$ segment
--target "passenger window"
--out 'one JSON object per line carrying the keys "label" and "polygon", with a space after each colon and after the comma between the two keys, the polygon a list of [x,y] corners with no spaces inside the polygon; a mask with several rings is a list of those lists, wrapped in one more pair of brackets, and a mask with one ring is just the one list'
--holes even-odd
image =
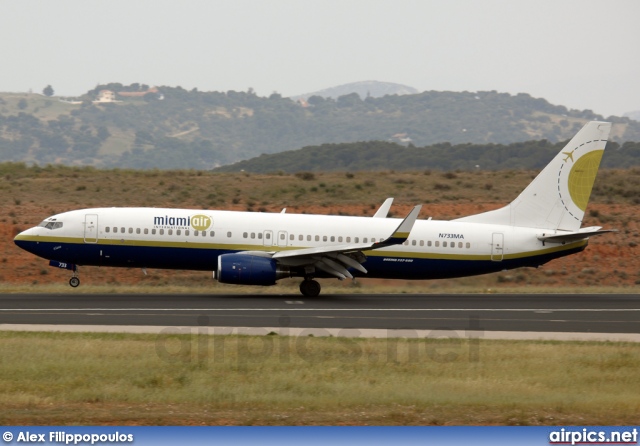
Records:
{"label": "passenger window", "polygon": [[280,240],[285,240],[285,235],[286,234],[282,233],[280,235]]}
{"label": "passenger window", "polygon": [[421,247],[424,246],[424,241],[422,240],[421,239],[419,244]]}
{"label": "passenger window", "polygon": [[194,236],[198,236],[199,235],[199,231],[198,230],[194,230]]}
{"label": "passenger window", "polygon": [[271,233],[267,232],[265,235],[265,239],[270,240],[271,238]]}
{"label": "passenger window", "polygon": [[470,248],[470,244],[468,241],[466,244],[466,248],[469,249]]}
{"label": "passenger window", "polygon": [[214,237],[215,235],[215,231],[210,231],[210,237]]}
{"label": "passenger window", "polygon": [[409,241],[407,239],[404,243],[403,241],[403,245],[409,245]]}
{"label": "passenger window", "polygon": [[207,233],[206,231],[202,231],[202,237],[206,237]]}
{"label": "passenger window", "polygon": [[185,236],[189,236],[190,234],[190,230],[186,229],[188,230],[185,230]]}
{"label": "passenger window", "polygon": [[230,231],[227,232],[227,237],[230,238],[232,237],[232,232]]}
{"label": "passenger window", "polygon": [[461,242],[459,242],[458,246],[459,248],[463,248],[463,243]]}
{"label": "passenger window", "polygon": [[331,242],[335,242],[335,236],[331,236],[330,240]]}
{"label": "passenger window", "polygon": [[323,242],[325,242],[329,239],[328,238],[325,234],[325,236],[323,236]]}
{"label": "passenger window", "polygon": [[299,235],[299,241],[303,241],[304,240],[304,236],[303,235]]}
{"label": "passenger window", "polygon": [[173,235],[173,230],[171,229],[168,230],[168,235]]}
{"label": "passenger window", "polygon": [[411,244],[413,245],[411,246],[416,246],[417,242],[416,240],[413,240]]}
{"label": "passenger window", "polygon": [[180,236],[181,234],[181,230],[179,229],[176,230],[176,235]]}
{"label": "passenger window", "polygon": [[255,239],[255,234],[256,233],[252,232],[250,237],[251,239]]}
{"label": "passenger window", "polygon": [[136,228],[136,234],[140,234],[141,233],[141,229],[140,228]]}
{"label": "passenger window", "polygon": [[368,242],[368,238],[366,237],[363,238],[363,243],[367,243]]}
{"label": "passenger window", "polygon": [[454,250],[456,246],[455,242],[451,242],[451,248],[454,248]]}
{"label": "passenger window", "polygon": [[118,228],[117,227],[113,227],[113,233],[117,233],[118,232]]}
{"label": "passenger window", "polygon": [[338,237],[338,242],[342,242],[343,241],[343,237],[341,236]]}
{"label": "passenger window", "polygon": [[263,234],[262,233],[258,233],[257,235],[259,240],[261,240],[263,238]]}
{"label": "passenger window", "polygon": [[428,241],[427,244],[428,247],[431,247],[432,245],[432,241]]}
{"label": "passenger window", "polygon": [[243,238],[246,238],[244,239],[248,238],[248,233],[246,232],[243,233]]}
{"label": "passenger window", "polygon": [[133,232],[133,228],[129,228],[128,230],[129,234],[132,234]]}
{"label": "passenger window", "polygon": [[152,229],[152,235],[155,235],[156,233],[156,229]]}
{"label": "passenger window", "polygon": [[359,237],[355,237],[354,239],[355,243],[359,243]]}
{"label": "passenger window", "polygon": [[448,246],[446,241],[445,242],[444,241],[442,245],[444,245],[442,246],[446,248]]}
{"label": "passenger window", "polygon": [[295,236],[292,234],[290,234],[290,241],[291,241],[295,240]]}
{"label": "passenger window", "polygon": [[109,233],[110,231],[110,227],[106,227],[105,230],[106,233]]}
{"label": "passenger window", "polygon": [[346,242],[349,243],[351,242],[351,237],[346,237]]}
{"label": "passenger window", "polygon": [[307,235],[307,241],[311,241],[312,240],[312,236],[311,235]]}
{"label": "passenger window", "polygon": [[159,232],[160,235],[164,235],[164,229],[160,229]]}
{"label": "passenger window", "polygon": [[315,240],[317,243],[320,239],[318,235],[315,236]]}
{"label": "passenger window", "polygon": [[439,247],[440,243],[441,242],[437,241],[435,243],[435,247]]}
{"label": "passenger window", "polygon": [[147,227],[146,229],[145,227],[144,232],[145,235],[148,234],[149,231]]}
{"label": "passenger window", "polygon": [[126,232],[126,228],[122,227],[121,228],[121,233],[125,233]]}

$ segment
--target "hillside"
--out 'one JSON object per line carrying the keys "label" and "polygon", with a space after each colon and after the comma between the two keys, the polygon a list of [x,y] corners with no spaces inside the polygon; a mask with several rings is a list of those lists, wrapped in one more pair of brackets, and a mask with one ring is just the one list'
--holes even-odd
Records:
{"label": "hillside", "polygon": [[377,98],[389,95],[398,95],[417,94],[420,92],[412,87],[394,83],[374,81],[362,81],[342,85],[313,92],[290,97],[294,100],[304,99],[307,100],[313,96],[317,96],[324,98],[338,99],[339,97],[355,93],[363,100],[369,97]]}
{"label": "hillside", "polygon": [[[453,145],[446,143],[423,147],[405,146],[390,142],[377,141],[335,144],[328,144],[306,147],[302,149],[261,156],[215,169],[220,172],[250,172],[261,173],[280,172],[293,173],[307,171],[325,172],[338,171],[396,170],[403,171],[422,169],[451,170],[474,170],[541,169],[560,151],[566,142],[553,143],[544,140],[507,144],[465,144]],[[604,168],[622,168],[640,166],[640,143],[627,142],[621,145],[614,142],[609,142],[601,164]]]}
{"label": "hillside", "polygon": [[[37,94],[0,94],[0,161],[23,161],[40,164],[90,165],[102,168],[119,167],[146,169],[156,168],[165,169],[177,168],[208,169],[257,156],[322,144],[364,141],[392,141],[419,146],[440,143],[507,144],[535,139],[544,139],[553,142],[569,139],[587,120],[604,118],[589,111],[570,110],[524,94],[513,95],[494,92],[459,93],[431,91],[417,94],[362,98],[356,93],[329,99],[314,95],[306,106],[276,94],[261,98],[252,92],[210,92],[188,91],[178,87],[160,87],[152,91],[145,85],[108,84],[100,86],[75,101],[67,102]],[[616,123],[612,136],[614,141],[640,141],[640,123],[626,118],[609,117]],[[109,90],[116,102],[94,102],[102,90]]]}
{"label": "hillside", "polygon": [[636,121],[640,121],[640,110],[635,111],[629,112],[623,114],[623,117],[626,117]]}

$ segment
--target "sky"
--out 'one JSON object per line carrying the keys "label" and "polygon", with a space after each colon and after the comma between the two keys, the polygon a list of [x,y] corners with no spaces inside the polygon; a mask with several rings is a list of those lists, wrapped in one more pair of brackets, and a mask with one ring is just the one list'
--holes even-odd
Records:
{"label": "sky", "polygon": [[203,91],[246,91],[251,88],[262,97],[276,92],[288,97],[352,82],[372,80],[405,84],[421,91],[496,91],[514,94],[526,93],[572,109],[589,109],[606,117],[640,109],[640,1],[632,0],[175,0],[0,0],[0,67],[0,92],[40,92],[50,84],[58,97],[80,95],[100,84],[114,82],[174,86]]}

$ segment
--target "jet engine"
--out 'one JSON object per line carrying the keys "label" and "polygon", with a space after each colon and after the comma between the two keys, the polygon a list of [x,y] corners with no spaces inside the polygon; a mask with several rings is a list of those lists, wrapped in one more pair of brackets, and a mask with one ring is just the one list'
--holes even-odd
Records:
{"label": "jet engine", "polygon": [[290,271],[279,266],[276,261],[269,257],[265,257],[247,254],[223,254],[218,257],[218,267],[216,272],[214,272],[214,277],[221,283],[245,285],[274,285],[278,279],[290,277]]}

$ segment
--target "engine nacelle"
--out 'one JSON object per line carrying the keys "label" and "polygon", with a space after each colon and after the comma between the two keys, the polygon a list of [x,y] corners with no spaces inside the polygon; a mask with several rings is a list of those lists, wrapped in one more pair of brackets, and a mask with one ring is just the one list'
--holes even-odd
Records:
{"label": "engine nacelle", "polygon": [[278,279],[289,276],[289,271],[280,269],[276,261],[269,257],[264,257],[247,254],[225,254],[218,257],[218,267],[214,276],[218,281],[222,283],[246,285],[274,285]]}

